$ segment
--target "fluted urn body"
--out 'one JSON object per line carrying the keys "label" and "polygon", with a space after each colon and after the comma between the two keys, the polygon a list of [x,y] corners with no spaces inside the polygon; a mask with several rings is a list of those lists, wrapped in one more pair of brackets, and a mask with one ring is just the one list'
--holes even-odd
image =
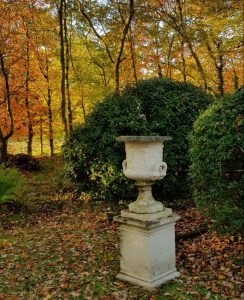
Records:
{"label": "fluted urn body", "polygon": [[116,139],[118,141],[125,142],[126,159],[123,162],[123,172],[126,177],[135,180],[137,185],[139,186],[139,194],[137,200],[129,205],[129,211],[137,213],[154,213],[162,211],[164,208],[161,202],[155,200],[152,195],[151,186],[155,180],[163,179],[166,175],[167,165],[163,160],[163,142],[171,139],[170,137],[160,136],[121,136]]}

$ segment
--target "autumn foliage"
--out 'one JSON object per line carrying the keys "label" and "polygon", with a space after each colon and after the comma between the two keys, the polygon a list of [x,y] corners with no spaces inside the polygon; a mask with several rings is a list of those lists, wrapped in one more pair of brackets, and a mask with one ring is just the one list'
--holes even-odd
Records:
{"label": "autumn foliage", "polygon": [[126,84],[157,76],[191,83],[204,89],[211,94],[220,95],[237,90],[240,86],[243,75],[241,64],[242,58],[241,5],[239,1],[216,1],[204,0],[204,5],[201,0],[145,1],[85,1],[18,0],[14,1],[1,1],[0,7],[0,145],[2,160],[7,160],[8,145],[13,145],[17,140],[27,143],[23,152],[54,155],[59,149],[60,141],[71,132],[75,124],[84,122],[87,115],[101,98],[116,89],[119,93]]}
{"label": "autumn foliage", "polygon": [[[243,92],[239,92],[243,81],[243,4],[238,0],[50,0],[0,0],[0,246],[1,258],[0,299],[92,299],[111,300],[134,299],[162,300],[169,299],[239,299],[243,298],[241,259],[243,248],[241,234],[243,203],[243,114]],[[155,197],[179,208],[187,204],[187,209],[176,211],[182,218],[176,225],[177,265],[182,277],[155,290],[147,291],[116,279],[119,266],[119,240],[117,226],[113,221],[113,215],[126,207],[125,200],[135,198],[134,185],[122,176],[121,163],[125,154],[123,145],[116,142],[114,137],[127,134],[143,134],[171,135],[174,139],[164,146],[164,159],[169,166],[166,178],[154,186]],[[191,182],[187,176],[189,164],[189,134],[191,130]],[[222,230],[223,235],[211,230],[212,225]],[[63,142],[64,167],[60,154]],[[188,191],[193,187],[193,196],[198,209]],[[204,111],[214,98],[214,104]]]}

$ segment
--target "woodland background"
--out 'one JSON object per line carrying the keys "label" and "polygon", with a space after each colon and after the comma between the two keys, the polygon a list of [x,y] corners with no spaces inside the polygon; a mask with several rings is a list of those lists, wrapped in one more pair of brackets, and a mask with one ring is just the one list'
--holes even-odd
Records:
{"label": "woodland background", "polygon": [[159,76],[192,83],[215,95],[221,95],[233,92],[239,88],[243,81],[242,58],[242,3],[237,0],[126,0],[13,0],[1,0],[0,6],[0,161],[6,160],[7,151],[25,152],[29,154],[53,154],[58,151],[64,138],[68,136],[75,124],[85,122],[87,115],[98,101],[114,90],[118,92],[126,85],[141,79]]}
{"label": "woodland background", "polygon": [[[243,3],[239,0],[0,0],[0,252],[0,299],[41,299],[130,300],[201,299],[208,300],[243,299],[243,210],[244,130],[243,79]],[[115,137],[122,133],[129,134],[128,127],[133,134],[145,133],[152,129],[167,129],[167,135],[174,135],[174,142],[166,145],[164,155],[169,166],[165,186],[159,187],[156,196],[165,197],[166,204],[182,217],[176,225],[176,261],[181,277],[150,292],[116,279],[120,261],[118,226],[112,217],[128,206],[130,185],[122,177],[121,164],[125,145],[114,145]],[[166,188],[175,193],[172,199],[165,196]],[[153,109],[159,113],[145,121]],[[143,103],[144,111],[137,103]],[[204,110],[213,99],[213,104]],[[188,149],[192,160],[190,165]],[[192,176],[189,183],[188,172]],[[121,192],[128,196],[127,201]]]}

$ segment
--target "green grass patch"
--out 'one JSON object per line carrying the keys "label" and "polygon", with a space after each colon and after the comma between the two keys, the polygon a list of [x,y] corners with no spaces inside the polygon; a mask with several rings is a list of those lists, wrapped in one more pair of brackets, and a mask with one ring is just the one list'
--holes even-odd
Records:
{"label": "green grass patch", "polygon": [[[8,143],[8,150],[10,154],[25,153],[27,153],[27,138],[25,137],[19,137],[17,138],[11,138]],[[41,156],[41,155],[45,156],[49,156],[50,154],[49,140],[45,136],[43,139],[43,153],[41,153],[41,147],[40,138],[36,136],[34,136],[32,146],[32,155],[35,156]],[[60,154],[61,152],[61,148],[64,141],[64,139],[60,137],[61,138],[55,138],[54,141],[54,153],[56,154]]]}

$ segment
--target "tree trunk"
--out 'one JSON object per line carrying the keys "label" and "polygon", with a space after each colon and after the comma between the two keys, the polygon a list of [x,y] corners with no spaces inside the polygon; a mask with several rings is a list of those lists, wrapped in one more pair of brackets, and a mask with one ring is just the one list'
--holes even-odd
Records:
{"label": "tree trunk", "polygon": [[6,162],[8,157],[7,150],[7,141],[5,139],[1,139],[0,142],[0,163],[2,163]]}
{"label": "tree trunk", "polygon": [[129,5],[130,9],[129,10],[129,16],[127,22],[124,22],[124,27],[122,35],[120,42],[120,46],[116,60],[114,60],[107,43],[99,33],[95,26],[93,24],[90,18],[85,11],[84,8],[83,1],[79,0],[79,5],[80,11],[85,19],[87,20],[91,28],[96,36],[103,44],[110,60],[113,65],[114,65],[115,85],[115,91],[119,92],[120,86],[120,67],[122,60],[123,62],[122,56],[126,37],[131,23],[135,12],[134,5],[134,0],[129,0]]}
{"label": "tree trunk", "polygon": [[238,91],[239,87],[239,82],[237,74],[235,68],[233,70],[234,75],[233,79],[234,85],[234,91]]}
{"label": "tree trunk", "polygon": [[[25,105],[27,113],[28,127],[28,136],[27,149],[27,153],[30,155],[32,155],[32,149],[33,133],[33,129],[30,110],[29,103],[29,101],[28,94],[25,98]],[[26,86],[26,92],[28,88],[28,83]]]}
{"label": "tree trunk", "polygon": [[48,58],[46,53],[46,74],[43,73],[47,83],[47,100],[48,114],[48,118],[49,136],[50,156],[52,156],[54,155],[54,149],[53,130],[53,123],[52,104],[52,99],[50,83],[49,78],[49,71]]}
{"label": "tree trunk", "polygon": [[133,76],[136,83],[138,80],[136,68],[136,60],[134,50],[135,46],[134,48],[134,39],[131,27],[130,25],[129,35],[130,51],[131,57],[131,61],[133,73]]}
{"label": "tree trunk", "polygon": [[115,91],[118,92],[119,92],[120,86],[120,65],[122,61],[122,57],[125,41],[131,23],[134,15],[135,10],[134,9],[134,0],[129,0],[130,10],[128,20],[124,27],[122,37],[120,43],[120,47],[119,51],[115,64]]}
{"label": "tree trunk", "polygon": [[[220,95],[223,96],[224,94],[224,80],[223,75],[224,61],[223,56],[220,52],[220,48],[221,42],[217,41],[214,41],[215,49],[213,50],[209,42],[206,39],[206,46],[210,56],[212,58],[215,68],[218,80],[218,83],[217,88]],[[217,56],[217,58],[215,54],[214,56],[214,52],[216,52]]]}
{"label": "tree trunk", "polygon": [[80,85],[80,89],[81,101],[81,106],[83,114],[84,122],[86,121],[86,111],[85,106],[84,95],[81,83]]}
{"label": "tree trunk", "polygon": [[47,87],[47,97],[45,97],[47,104],[48,111],[47,112],[48,121],[49,135],[49,142],[50,152],[50,156],[53,156],[54,154],[54,149],[53,130],[53,122],[52,103],[52,99],[50,83],[49,68],[49,62],[47,52],[45,47],[45,66],[42,66],[42,60],[38,56],[40,70],[42,74],[46,81]]}
{"label": "tree trunk", "polygon": [[216,45],[218,57],[218,64],[217,62],[216,66],[218,77],[218,82],[219,80],[218,88],[220,95],[223,96],[224,94],[224,79],[223,75],[224,63],[224,59],[222,54],[221,51],[220,46],[221,48],[221,42],[217,42]]}
{"label": "tree trunk", "polygon": [[223,70],[223,65],[219,65],[217,69],[218,77],[218,81],[219,81],[218,85],[218,89],[221,96],[225,95],[224,94],[224,85]]}
{"label": "tree trunk", "polygon": [[7,132],[5,136],[4,135],[1,129],[1,124],[0,127],[0,163],[5,162],[7,159],[7,142],[9,138],[13,135],[14,131],[14,123],[11,104],[11,99],[9,81],[9,69],[6,69],[4,61],[4,57],[3,53],[0,52],[0,70],[3,75],[5,84],[5,90],[7,106],[8,113],[10,125],[9,131]]}
{"label": "tree trunk", "polygon": [[158,66],[158,74],[159,78],[163,78],[162,68],[161,63],[158,63],[157,68]]}
{"label": "tree trunk", "polygon": [[207,83],[206,77],[202,66],[200,61],[196,53],[193,48],[192,44],[189,37],[187,33],[182,30],[182,27],[179,31],[183,39],[183,40],[187,45],[195,61],[197,68],[198,71],[201,78],[202,83],[203,87],[203,88],[206,92],[208,86]]}
{"label": "tree trunk", "polygon": [[43,156],[43,122],[42,115],[40,115],[40,140],[41,152],[41,156]]}
{"label": "tree trunk", "polygon": [[53,131],[53,122],[52,109],[51,105],[52,101],[51,94],[51,90],[48,81],[48,97],[47,101],[48,111],[48,117],[49,135],[49,140],[50,152],[50,156],[53,156],[54,154],[54,148]]}
{"label": "tree trunk", "polygon": [[60,4],[58,8],[59,22],[59,27],[60,47],[60,59],[62,75],[61,80],[61,116],[64,129],[65,137],[69,136],[68,135],[68,128],[66,114],[66,103],[65,84],[65,62],[64,43],[64,32],[63,28],[64,8],[64,0],[60,0]]}
{"label": "tree trunk", "polygon": [[30,61],[29,36],[28,29],[27,27],[26,37],[27,37],[26,56],[26,61],[25,68],[26,72],[25,85],[25,104],[27,115],[28,136],[27,149],[27,153],[30,155],[32,155],[32,150],[33,132],[33,128],[31,116],[29,100],[29,83],[30,65]]}
{"label": "tree trunk", "polygon": [[65,60],[66,72],[65,76],[66,84],[67,102],[68,119],[68,123],[69,133],[73,130],[73,118],[72,109],[70,92],[69,81],[69,67],[70,57],[69,44],[67,28],[67,4],[65,0],[64,1],[64,29],[65,47],[65,52],[66,50],[65,56]]}
{"label": "tree trunk", "polygon": [[170,57],[171,59],[172,50],[175,37],[174,35],[169,42],[169,47],[167,55],[167,63],[166,78],[169,78],[167,77],[171,78],[172,76],[172,71]]}
{"label": "tree trunk", "polygon": [[[155,38],[155,42],[156,52],[157,62],[157,66],[158,74],[159,78],[163,78],[162,66],[161,63],[160,58],[159,47],[159,43],[158,38],[156,33]],[[156,31],[158,32],[158,23],[156,23],[155,26]]]}
{"label": "tree trunk", "polygon": [[182,0],[177,0],[177,5],[179,13],[179,17],[180,23],[175,22],[175,18],[172,18],[172,15],[171,17],[171,21],[173,21],[175,30],[179,33],[182,38],[182,41],[186,43],[195,61],[197,69],[201,78],[202,84],[205,91],[207,90],[207,82],[205,74],[203,68],[199,59],[195,51],[194,51],[192,43],[188,33],[185,27],[184,19],[183,14],[183,4]]}
{"label": "tree trunk", "polygon": [[181,50],[182,66],[182,70],[183,80],[185,84],[187,80],[186,71],[186,65],[184,51],[184,41],[182,41],[181,44]]}

